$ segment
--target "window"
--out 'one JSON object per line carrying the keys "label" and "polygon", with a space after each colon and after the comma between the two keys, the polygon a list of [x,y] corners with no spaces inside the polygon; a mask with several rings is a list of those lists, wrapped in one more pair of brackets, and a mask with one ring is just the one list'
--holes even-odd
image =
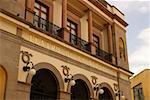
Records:
{"label": "window", "polygon": [[99,37],[95,35],[93,35],[93,42],[97,49],[98,47],[99,49]]}
{"label": "window", "polygon": [[67,20],[67,29],[69,30],[70,34],[70,42],[75,45],[77,45],[77,24],[71,21],[72,20]]}
{"label": "window", "polygon": [[35,16],[34,17],[34,25],[37,27],[39,27],[43,29],[44,30],[48,29],[47,28],[47,24],[48,14],[48,7],[39,2],[35,2],[34,7]]}
{"label": "window", "polygon": [[134,96],[134,100],[144,100],[143,92],[142,88],[142,84],[141,83],[137,85],[138,86],[133,87]]}

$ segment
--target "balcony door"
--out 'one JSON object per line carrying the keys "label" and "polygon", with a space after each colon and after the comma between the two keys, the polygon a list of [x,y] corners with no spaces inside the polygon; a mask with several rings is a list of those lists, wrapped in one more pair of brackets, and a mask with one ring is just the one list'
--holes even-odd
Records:
{"label": "balcony door", "polygon": [[44,5],[40,2],[35,2],[34,5],[34,10],[35,14],[34,19],[34,24],[35,26],[43,29],[43,30],[47,30],[47,26],[48,14],[48,7]]}
{"label": "balcony door", "polygon": [[70,34],[70,42],[75,45],[77,45],[77,24],[72,21],[68,19],[67,22],[67,29],[69,30]]}

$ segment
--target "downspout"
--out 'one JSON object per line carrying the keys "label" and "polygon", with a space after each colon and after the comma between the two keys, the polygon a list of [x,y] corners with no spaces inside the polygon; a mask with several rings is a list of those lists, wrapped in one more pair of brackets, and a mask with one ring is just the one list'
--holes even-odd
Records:
{"label": "downspout", "polygon": [[119,79],[120,81],[120,75],[119,68],[118,66],[117,77],[118,88],[118,92],[119,100],[121,100],[120,95],[120,84]]}
{"label": "downspout", "polygon": [[24,13],[25,17],[25,21],[26,20],[26,16],[27,8],[27,2],[29,1],[25,0],[25,15]]}
{"label": "downspout", "polygon": [[116,36],[115,38],[116,34],[115,29],[115,24],[113,22],[113,24],[112,27],[113,25],[112,29],[113,33],[112,31],[113,35],[112,37],[113,41],[113,53],[115,54],[113,54],[115,57],[116,65],[118,65],[118,63],[117,59],[118,61],[117,57],[116,44]]}

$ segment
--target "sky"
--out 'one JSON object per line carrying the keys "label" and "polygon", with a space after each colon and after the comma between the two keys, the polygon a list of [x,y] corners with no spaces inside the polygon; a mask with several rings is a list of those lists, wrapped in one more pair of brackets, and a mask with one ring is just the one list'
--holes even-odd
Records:
{"label": "sky", "polygon": [[131,71],[136,74],[143,70],[144,69],[150,68],[150,0],[105,0],[108,2],[112,5],[116,6],[119,10],[125,14],[125,20],[129,25],[127,28],[127,34],[126,32],[127,40],[128,55],[129,65],[130,71]]}

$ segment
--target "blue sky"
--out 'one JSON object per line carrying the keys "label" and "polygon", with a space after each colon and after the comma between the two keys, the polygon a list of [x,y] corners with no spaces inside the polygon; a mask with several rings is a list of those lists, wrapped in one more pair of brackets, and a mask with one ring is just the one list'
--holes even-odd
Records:
{"label": "blue sky", "polygon": [[126,22],[130,25],[127,28],[127,34],[126,32],[127,40],[128,54],[130,70],[136,74],[137,73],[146,68],[149,68],[150,70],[150,0],[105,0],[108,2],[112,5],[114,5],[121,11],[125,14],[125,18]]}

